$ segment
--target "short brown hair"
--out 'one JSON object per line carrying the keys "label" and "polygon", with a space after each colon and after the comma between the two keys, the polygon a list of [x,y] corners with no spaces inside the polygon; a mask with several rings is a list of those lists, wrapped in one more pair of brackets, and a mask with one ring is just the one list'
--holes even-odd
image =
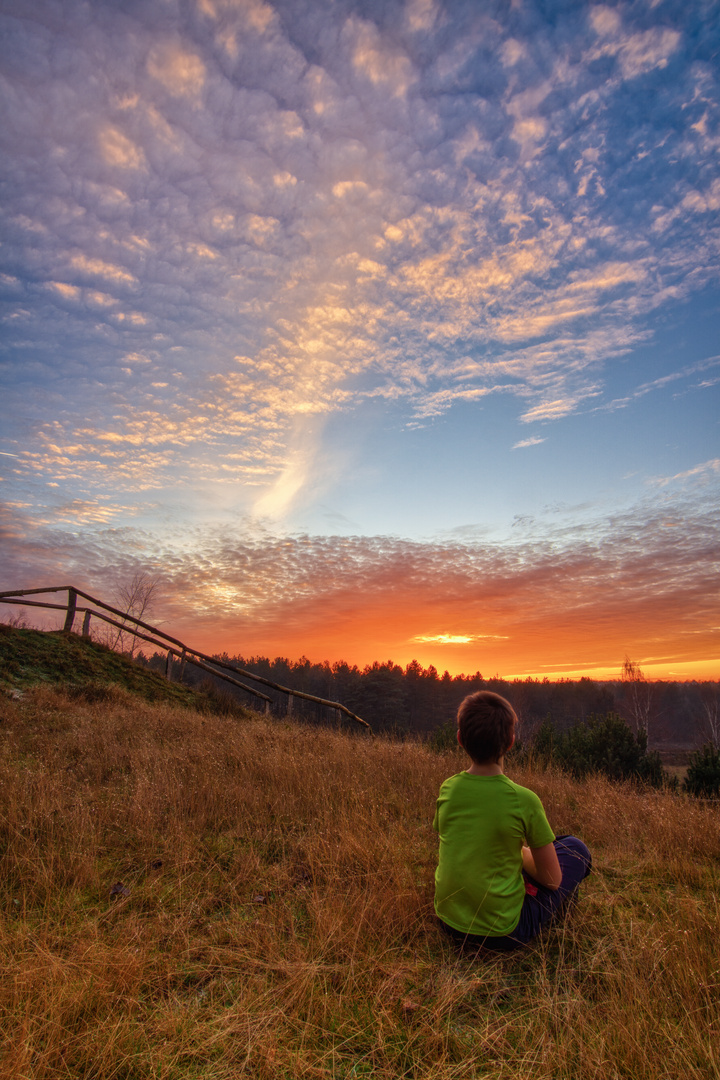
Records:
{"label": "short brown hair", "polygon": [[517,716],[509,702],[498,694],[488,691],[480,691],[466,697],[459,707],[457,716],[459,736],[461,744],[475,764],[484,764],[491,761],[497,763],[512,746]]}

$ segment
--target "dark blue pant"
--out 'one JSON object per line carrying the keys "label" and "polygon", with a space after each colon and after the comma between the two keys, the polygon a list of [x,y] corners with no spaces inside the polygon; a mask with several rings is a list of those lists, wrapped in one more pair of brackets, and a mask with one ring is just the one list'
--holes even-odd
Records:
{"label": "dark blue pant", "polygon": [[562,873],[562,881],[558,890],[551,890],[526,877],[526,886],[532,890],[526,893],[519,921],[515,928],[509,935],[502,937],[486,937],[470,934],[466,934],[442,924],[455,940],[465,944],[480,945],[496,951],[510,951],[529,943],[540,933],[541,929],[562,913],[575,898],[580,883],[591,871],[592,860],[588,849],[582,841],[573,836],[560,836],[554,842]]}

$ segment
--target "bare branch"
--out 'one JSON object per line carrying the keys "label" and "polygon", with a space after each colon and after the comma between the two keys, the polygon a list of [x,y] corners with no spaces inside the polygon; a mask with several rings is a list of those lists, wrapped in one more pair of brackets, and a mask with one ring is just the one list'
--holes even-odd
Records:
{"label": "bare branch", "polygon": [[[159,581],[144,571],[136,571],[131,581],[118,587],[113,594],[119,610],[136,620],[141,620],[150,614],[154,608]],[[118,629],[106,634],[105,645],[133,656],[138,638],[129,630]]]}

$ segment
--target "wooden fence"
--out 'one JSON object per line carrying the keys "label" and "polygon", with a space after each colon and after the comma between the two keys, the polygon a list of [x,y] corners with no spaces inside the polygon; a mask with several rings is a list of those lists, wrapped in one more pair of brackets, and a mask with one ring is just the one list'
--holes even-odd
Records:
{"label": "wooden fence", "polygon": [[[272,699],[257,689],[238,680],[235,675],[261,684],[287,696],[287,712],[291,715],[293,698],[310,701],[345,715],[369,730],[371,726],[342,704],[289,688],[194,649],[156,627],[105,603],[72,586],[54,587],[0,592],[0,603],[23,605],[66,612],[63,632],[72,632],[78,615],[83,615],[82,637],[90,637],[90,618],[96,618],[132,636],[167,651],[165,675],[168,679],[172,678],[173,661],[176,657],[180,662],[181,679],[185,663],[189,663],[235,686],[265,702],[265,713],[269,712]],[[23,599],[27,596],[67,592],[67,604]],[[79,606],[78,597],[94,606]]]}

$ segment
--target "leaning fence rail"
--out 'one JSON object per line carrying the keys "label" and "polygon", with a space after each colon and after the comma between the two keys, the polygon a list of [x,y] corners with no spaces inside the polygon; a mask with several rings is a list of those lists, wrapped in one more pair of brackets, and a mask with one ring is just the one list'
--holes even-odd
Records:
{"label": "leaning fence rail", "polygon": [[[90,637],[90,618],[95,617],[137,638],[167,651],[166,677],[171,680],[173,659],[177,657],[183,669],[185,663],[190,663],[264,701],[266,714],[273,700],[258,689],[246,685],[233,676],[238,675],[287,695],[288,702],[287,711],[291,714],[293,697],[310,701],[341,713],[370,730],[370,725],[342,704],[286,687],[266,678],[196,650],[154,626],[128,613],[122,611],[72,586],[0,591],[0,603],[16,604],[66,612],[63,631],[71,633],[77,615],[83,614],[82,636]],[[27,596],[57,593],[68,592],[67,604],[60,604],[22,599]],[[95,606],[94,608],[78,605],[78,597]],[[102,612],[110,612],[115,618]]]}

